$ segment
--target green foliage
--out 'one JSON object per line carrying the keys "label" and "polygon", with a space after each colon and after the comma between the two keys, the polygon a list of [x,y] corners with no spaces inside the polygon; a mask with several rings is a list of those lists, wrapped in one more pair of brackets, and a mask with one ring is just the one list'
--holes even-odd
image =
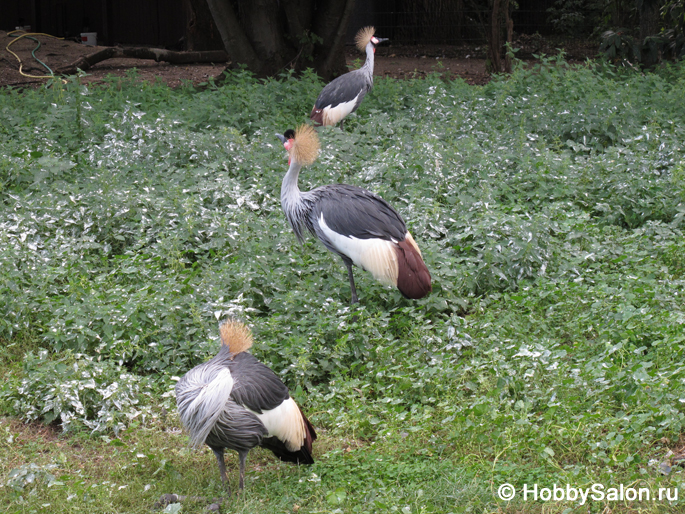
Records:
{"label": "green foliage", "polygon": [[58,466],[55,464],[50,464],[43,466],[36,465],[35,463],[31,463],[9,471],[7,485],[16,491],[22,491],[26,488],[34,484],[41,482],[45,482],[48,487],[59,483],[51,472]]}
{"label": "green foliage", "polygon": [[[622,28],[602,32],[601,42],[599,50],[600,54],[612,62],[629,66],[637,64],[652,66],[663,59],[679,60],[685,57],[685,3],[681,0],[673,0],[661,3],[660,11],[662,20],[660,32],[648,35],[642,39],[636,37],[630,29]],[[643,2],[639,1],[635,4],[641,8]]]}
{"label": "green foliage", "polygon": [[618,29],[615,31],[610,30],[602,33],[602,41],[600,45],[599,52],[612,62],[640,62],[642,50],[642,46],[635,38],[628,34],[626,29]]}
{"label": "green foliage", "polygon": [[[303,122],[321,85],[314,75],[259,81],[245,71],[230,72],[222,84],[211,82],[202,90],[136,83],[132,76],[88,90],[76,82],[36,91],[8,91],[0,100],[0,333],[7,368],[0,400],[1,411],[32,420],[61,420],[63,426],[115,431],[143,419],[156,402],[168,404],[172,379],[217,352],[217,320],[231,313],[250,323],[256,336],[253,352],[283,378],[328,442],[311,470],[269,469],[269,488],[256,479],[253,495],[234,511],[257,511],[261,498],[270,497],[281,510],[291,510],[297,498],[312,497],[308,510],[443,512],[494,511],[503,506],[493,495],[491,484],[618,482],[642,480],[654,485],[681,486],[680,473],[662,476],[657,466],[683,429],[684,218],[683,165],[685,68],[679,63],[642,75],[604,63],[569,65],[560,55],[478,87],[436,77],[406,82],[379,78],[356,115],[348,117],[345,131],[321,130],[321,159],[301,173],[301,189],[337,182],[353,183],[378,193],[398,209],[421,248],[433,278],[433,293],[422,301],[408,301],[359,270],[356,275],[362,305],[350,309],[345,267],[313,238],[300,247],[280,210],[279,194],[288,159],[274,134]],[[170,470],[198,469],[200,460],[180,452],[154,461],[160,488],[220,488],[212,459],[197,484]],[[363,451],[348,450],[342,440],[367,445]],[[139,469],[141,481],[149,480],[150,470]]]}
{"label": "green foliage", "polygon": [[581,35],[590,35],[604,29],[613,21],[614,24],[628,21],[635,18],[635,2],[630,0],[620,0],[611,3],[600,0],[556,0],[552,6],[547,9],[548,21],[558,33],[568,34],[577,37]]}
{"label": "green foliage", "polygon": [[665,29],[662,35],[664,39],[664,49],[666,54],[675,59],[682,59],[685,55],[685,1],[681,0],[668,0],[661,6],[661,14],[665,23]]}
{"label": "green foliage", "polygon": [[116,434],[133,420],[139,417],[145,418],[148,408],[141,405],[141,400],[150,394],[148,380],[128,373],[111,361],[97,361],[88,356],[67,354],[60,359],[50,360],[47,351],[41,351],[37,356],[31,353],[26,354],[23,366],[24,376],[18,384],[6,384],[0,394],[4,403],[12,404],[12,411],[26,421],[39,421],[48,424],[58,420],[65,431],[78,427],[86,427],[95,432],[112,431]]}

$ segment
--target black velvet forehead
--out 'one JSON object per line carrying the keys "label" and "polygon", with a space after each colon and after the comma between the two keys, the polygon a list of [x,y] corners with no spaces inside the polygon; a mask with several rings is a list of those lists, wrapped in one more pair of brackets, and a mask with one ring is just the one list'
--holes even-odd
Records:
{"label": "black velvet forehead", "polygon": [[292,129],[288,129],[283,134],[286,139],[294,139],[295,135],[295,131]]}

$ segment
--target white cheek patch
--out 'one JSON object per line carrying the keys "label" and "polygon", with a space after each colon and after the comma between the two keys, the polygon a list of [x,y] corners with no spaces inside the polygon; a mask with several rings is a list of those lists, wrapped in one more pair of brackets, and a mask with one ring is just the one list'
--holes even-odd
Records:
{"label": "white cheek patch", "polygon": [[324,126],[335,125],[352,112],[356,104],[361,93],[361,90],[355,98],[350,101],[341,103],[334,107],[327,106],[323,110],[323,122]]}
{"label": "white cheek patch", "polygon": [[322,213],[319,219],[319,226],[324,234],[338,251],[351,259],[355,265],[370,272],[376,280],[386,285],[397,286],[398,268],[397,256],[395,248],[395,242],[376,238],[368,239],[360,239],[342,235],[332,230],[326,223]]}

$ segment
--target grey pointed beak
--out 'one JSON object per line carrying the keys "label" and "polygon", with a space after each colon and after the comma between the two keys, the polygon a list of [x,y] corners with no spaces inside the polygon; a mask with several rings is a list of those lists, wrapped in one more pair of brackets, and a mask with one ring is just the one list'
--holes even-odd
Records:
{"label": "grey pointed beak", "polygon": [[376,40],[377,39],[379,43],[386,42],[384,41],[389,41],[389,38],[378,38],[377,36]]}
{"label": "grey pointed beak", "polygon": [[280,139],[282,143],[286,143],[287,141],[287,140],[284,135],[280,134],[276,134],[276,136]]}

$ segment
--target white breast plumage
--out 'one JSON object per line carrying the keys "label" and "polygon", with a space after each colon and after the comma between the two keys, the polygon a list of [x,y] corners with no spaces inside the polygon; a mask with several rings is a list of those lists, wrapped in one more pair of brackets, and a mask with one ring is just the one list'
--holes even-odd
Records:
{"label": "white breast plumage", "polygon": [[327,106],[323,109],[324,126],[335,125],[352,112],[357,104],[361,91],[352,100],[338,104],[335,107]]}
{"label": "white breast plumage", "polygon": [[326,223],[322,212],[318,220],[319,226],[324,234],[335,248],[352,260],[354,264],[372,273],[375,279],[386,285],[393,286],[397,285],[398,266],[395,248],[395,241],[374,238],[364,239],[341,235],[330,228]]}

